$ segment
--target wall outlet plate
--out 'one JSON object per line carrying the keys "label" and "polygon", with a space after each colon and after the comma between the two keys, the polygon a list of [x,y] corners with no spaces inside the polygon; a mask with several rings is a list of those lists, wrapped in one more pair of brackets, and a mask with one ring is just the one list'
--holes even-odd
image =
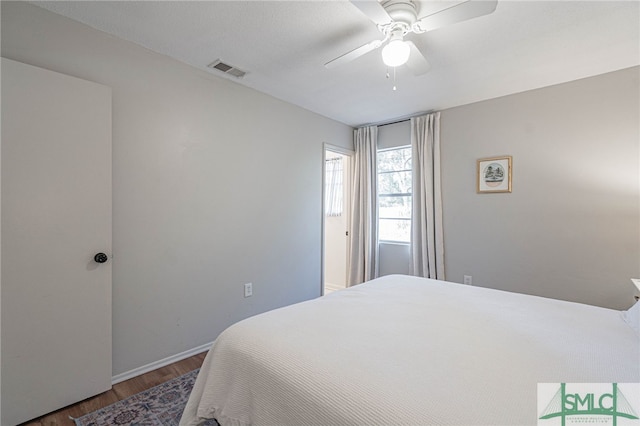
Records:
{"label": "wall outlet plate", "polygon": [[252,295],[252,283],[248,283],[244,284],[244,297],[251,297]]}
{"label": "wall outlet plate", "polygon": [[467,285],[472,285],[472,276],[468,275],[464,275],[463,279],[463,283]]}

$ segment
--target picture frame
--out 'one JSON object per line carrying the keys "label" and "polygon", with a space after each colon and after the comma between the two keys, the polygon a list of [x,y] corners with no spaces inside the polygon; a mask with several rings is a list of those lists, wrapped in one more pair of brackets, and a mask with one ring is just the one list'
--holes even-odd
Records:
{"label": "picture frame", "polygon": [[512,193],[512,156],[499,156],[498,157],[482,158],[477,160],[477,193]]}

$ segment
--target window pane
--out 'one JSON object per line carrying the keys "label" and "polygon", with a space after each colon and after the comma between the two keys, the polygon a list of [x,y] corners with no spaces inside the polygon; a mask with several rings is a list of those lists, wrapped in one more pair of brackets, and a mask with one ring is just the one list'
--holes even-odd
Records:
{"label": "window pane", "polygon": [[411,170],[411,147],[381,151],[377,152],[378,160],[378,172],[401,170]]}
{"label": "window pane", "polygon": [[386,218],[398,218],[411,219],[411,196],[384,196],[380,195],[378,199],[379,207],[379,216],[381,219]]}
{"label": "window pane", "polygon": [[382,173],[378,175],[378,193],[381,194],[404,193],[411,193],[412,179],[412,175],[411,171],[403,171],[401,172],[394,172]]}
{"label": "window pane", "polygon": [[379,219],[379,240],[403,242],[410,243],[411,224],[410,220],[386,219]]}
{"label": "window pane", "polygon": [[412,193],[411,147],[386,150],[378,152],[378,199],[379,229],[379,240],[406,243],[410,243],[411,223],[411,195],[402,195]]}
{"label": "window pane", "polygon": [[327,159],[325,163],[325,216],[341,216],[343,209],[343,170],[342,157],[336,157],[338,158]]}

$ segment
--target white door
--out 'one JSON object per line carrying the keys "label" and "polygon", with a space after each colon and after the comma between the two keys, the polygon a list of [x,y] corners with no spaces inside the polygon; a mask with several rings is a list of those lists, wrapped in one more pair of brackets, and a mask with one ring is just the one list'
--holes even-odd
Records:
{"label": "white door", "polygon": [[345,288],[347,284],[349,261],[349,237],[348,233],[350,218],[352,177],[351,170],[351,163],[353,152],[339,148],[325,146],[325,159],[324,188],[325,194],[323,205],[327,203],[326,194],[330,190],[331,178],[327,170],[327,162],[337,158],[342,169],[342,178],[338,180],[342,197],[342,211],[339,215],[329,216],[323,211],[323,227],[324,231],[323,240],[323,294],[327,294],[333,291]]}
{"label": "white door", "polygon": [[[1,356],[2,426],[10,426],[23,422],[107,390],[111,387],[111,93],[108,87],[2,58],[1,66],[1,144],[1,315],[2,351]],[[105,253],[110,258],[104,263],[95,262],[96,253]]]}

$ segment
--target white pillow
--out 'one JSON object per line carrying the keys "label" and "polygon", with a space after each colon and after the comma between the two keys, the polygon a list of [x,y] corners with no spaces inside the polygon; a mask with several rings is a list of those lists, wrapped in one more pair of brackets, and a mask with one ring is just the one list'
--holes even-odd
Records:
{"label": "white pillow", "polygon": [[634,304],[629,310],[623,312],[623,317],[624,319],[640,338],[640,301]]}

